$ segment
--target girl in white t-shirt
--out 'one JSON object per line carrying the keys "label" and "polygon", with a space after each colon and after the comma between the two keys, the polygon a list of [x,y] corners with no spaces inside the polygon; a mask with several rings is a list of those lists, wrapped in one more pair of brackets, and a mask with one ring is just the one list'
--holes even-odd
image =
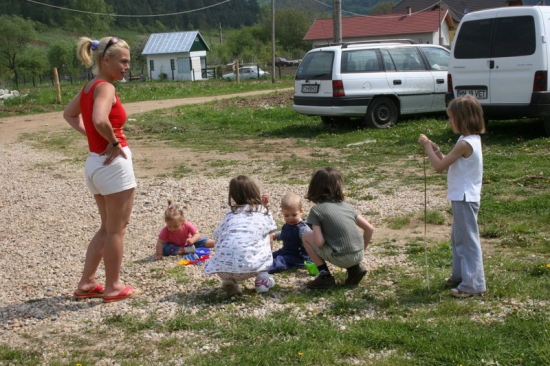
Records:
{"label": "girl in white t-shirt", "polygon": [[246,176],[242,175],[230,180],[229,187],[228,204],[231,209],[225,216],[214,232],[214,240],[216,244],[216,252],[206,261],[204,270],[206,274],[217,274],[222,280],[222,288],[229,296],[239,296],[243,294],[237,282],[248,278],[255,277],[255,292],[267,292],[275,285],[275,281],[267,272],[273,262],[271,250],[271,234],[278,228],[267,208],[268,202],[268,195],[262,196],[259,188],[253,180]]}
{"label": "girl in white t-shirt", "polygon": [[482,294],[486,289],[481,246],[477,218],[480,205],[480,197],[482,181],[483,167],[482,151],[480,134],[485,132],[483,113],[480,103],[472,96],[467,95],[453,100],[447,108],[448,122],[454,132],[461,135],[454,147],[448,155],[443,155],[438,146],[421,133],[418,142],[424,149],[434,169],[439,172],[448,170],[447,178],[448,188],[447,198],[451,201],[453,216],[453,221],[451,237],[452,247],[452,272],[450,277],[445,279],[445,285],[456,288],[451,288],[451,296],[459,298],[469,297]]}

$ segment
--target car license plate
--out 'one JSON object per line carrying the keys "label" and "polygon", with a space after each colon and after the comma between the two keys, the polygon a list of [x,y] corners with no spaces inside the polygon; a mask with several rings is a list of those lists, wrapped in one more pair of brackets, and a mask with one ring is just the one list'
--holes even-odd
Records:
{"label": "car license plate", "polygon": [[487,89],[457,89],[457,95],[458,97],[466,95],[471,95],[475,97],[477,99],[487,99]]}
{"label": "car license plate", "polygon": [[318,93],[319,89],[319,84],[309,85],[305,84],[307,85],[302,85],[301,90],[302,93]]}

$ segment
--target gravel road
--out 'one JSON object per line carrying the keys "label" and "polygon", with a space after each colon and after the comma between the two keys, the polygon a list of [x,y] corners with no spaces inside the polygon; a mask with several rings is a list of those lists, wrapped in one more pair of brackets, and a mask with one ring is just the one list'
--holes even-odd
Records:
{"label": "gravel road", "polygon": [[[306,291],[304,283],[311,278],[303,271],[276,277],[278,287],[266,295],[255,295],[252,280],[245,282],[245,296],[256,299],[232,308],[227,305],[232,303],[218,288],[217,279],[203,275],[201,266],[183,267],[184,280],[172,273],[179,263],[176,257],[152,262],[156,237],[163,225],[162,216],[168,198],[189,204],[188,217],[205,236],[210,236],[226,211],[227,188],[230,175],[213,179],[199,176],[183,179],[144,177],[139,179],[132,219],[127,231],[125,254],[121,280],[142,290],[143,294],[133,300],[104,304],[98,299],[76,301],[72,296],[82,268],[86,245],[97,229],[99,219],[92,196],[87,191],[82,174],[83,163],[59,154],[34,149],[23,142],[17,142],[18,133],[32,130],[32,122],[51,130],[66,128],[65,122],[60,121],[60,112],[19,118],[19,125],[15,118],[0,119],[0,249],[0,282],[4,286],[0,296],[0,341],[4,346],[40,352],[40,364],[72,361],[70,353],[102,348],[102,355],[91,358],[95,364],[116,364],[116,352],[141,349],[140,362],[151,363],[166,361],[157,352],[156,343],[174,336],[184,342],[203,338],[201,348],[183,352],[178,357],[184,362],[186,352],[211,352],[221,346],[190,330],[169,333],[140,332],[138,337],[121,336],[121,331],[109,326],[106,320],[116,316],[145,319],[153,314],[159,323],[183,311],[193,314],[207,308],[215,311],[234,312],[236,316],[262,316],[281,310],[295,311],[295,304],[283,300],[289,293]],[[377,243],[388,240],[400,240],[414,233],[396,232],[383,228],[382,220],[387,217],[422,211],[424,202],[423,193],[401,186],[392,194],[370,191],[376,198],[370,201],[349,201],[359,212],[366,213],[376,208],[379,214],[374,222],[377,228],[372,245],[363,263],[371,270],[383,266],[401,266],[407,264],[405,255],[382,256]],[[254,176],[264,192],[269,192],[275,207],[280,198],[290,190],[304,196],[306,185],[272,184]],[[132,114],[176,104],[154,101],[154,106],[125,104]],[[443,192],[436,192],[430,199],[430,208],[444,208],[447,204]],[[355,291],[360,295],[381,284],[369,283],[368,277]],[[325,305],[321,303],[306,304],[306,317]],[[366,308],[360,316],[373,316],[372,309]],[[212,296],[222,299],[210,304],[208,298]],[[275,211],[276,221],[280,224],[283,218]],[[98,280],[105,278],[101,266]],[[306,212],[312,207],[306,202]],[[112,339],[122,339],[114,345]]]}

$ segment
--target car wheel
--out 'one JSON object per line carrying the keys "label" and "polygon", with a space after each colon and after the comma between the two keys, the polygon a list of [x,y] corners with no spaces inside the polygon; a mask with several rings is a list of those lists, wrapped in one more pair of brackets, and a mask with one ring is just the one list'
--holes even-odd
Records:
{"label": "car wheel", "polygon": [[367,111],[366,117],[365,117],[367,126],[374,128],[383,129],[389,128],[394,125],[397,121],[398,114],[397,107],[395,103],[392,99],[385,97],[379,97],[372,100],[369,105]]}

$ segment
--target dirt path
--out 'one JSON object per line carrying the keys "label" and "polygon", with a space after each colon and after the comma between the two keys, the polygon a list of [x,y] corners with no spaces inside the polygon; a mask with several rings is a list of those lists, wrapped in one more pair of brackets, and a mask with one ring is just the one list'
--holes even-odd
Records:
{"label": "dirt path", "polygon": [[[212,154],[208,152],[197,152],[190,149],[169,147],[167,143],[160,141],[144,139],[134,139],[129,133],[129,142],[132,150],[136,177],[149,177],[161,174],[168,174],[191,161],[195,162],[197,167],[201,169],[201,173],[211,173],[207,162],[212,159]],[[46,133],[71,129],[62,116],[62,111],[40,114],[2,118],[0,118],[0,144],[16,143],[20,134],[41,132]],[[146,101],[130,103],[123,103],[129,117],[152,111],[184,105],[199,104],[208,102],[225,100],[237,97],[248,97],[265,95],[278,92],[280,96],[286,95],[293,89],[286,88],[282,89],[256,91],[234,94],[192,98]],[[249,158],[246,154],[242,153],[226,154],[225,159],[243,161]],[[77,148],[84,152],[87,148],[86,141],[83,139],[78,142]],[[279,141],[283,146],[285,141]],[[269,156],[269,161],[274,157]]]}
{"label": "dirt path", "polygon": [[[0,118],[0,143],[11,143],[16,142],[19,135],[23,133],[33,133],[41,131],[48,132],[54,131],[65,128],[69,129],[69,126],[62,116],[62,112],[52,112],[48,113],[13,117]],[[236,94],[213,96],[215,97],[205,97],[174,99],[136,102],[123,104],[129,116],[156,110],[174,107],[184,105],[196,104],[239,97],[245,97],[272,93],[276,90],[263,90]],[[287,91],[292,89],[278,89],[278,91]]]}

